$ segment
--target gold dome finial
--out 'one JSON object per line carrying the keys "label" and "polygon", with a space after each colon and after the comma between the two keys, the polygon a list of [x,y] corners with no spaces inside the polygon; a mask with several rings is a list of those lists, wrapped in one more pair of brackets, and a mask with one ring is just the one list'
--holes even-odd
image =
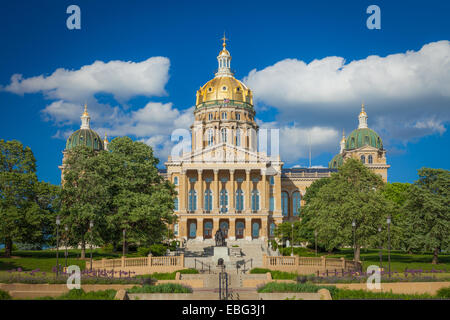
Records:
{"label": "gold dome finial", "polygon": [[85,103],[84,107],[84,111],[83,116],[89,116],[89,115],[87,111],[87,103]]}
{"label": "gold dome finial", "polygon": [[104,141],[108,141],[107,137],[107,133],[105,130],[105,134]]}
{"label": "gold dome finial", "polygon": [[226,38],[225,33],[225,31],[222,39],[221,37],[221,40],[223,40],[223,45],[222,43],[224,50],[226,46],[226,41],[230,39],[228,39]]}

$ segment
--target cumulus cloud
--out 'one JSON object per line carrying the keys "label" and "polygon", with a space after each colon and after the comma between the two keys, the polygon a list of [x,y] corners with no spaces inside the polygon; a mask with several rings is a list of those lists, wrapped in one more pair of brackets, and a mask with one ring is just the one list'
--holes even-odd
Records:
{"label": "cumulus cloud", "polygon": [[101,61],[96,61],[90,65],[86,65],[77,70],[69,70],[62,68],[57,69],[49,76],[40,75],[35,77],[25,78],[20,74],[14,74],[11,78],[11,83],[3,89],[7,91],[18,94],[43,92],[47,98],[54,99],[59,99],[69,101],[83,101],[92,97],[95,93],[102,92],[111,93],[117,100],[124,101],[131,97],[139,95],[148,96],[161,96],[167,94],[164,88],[169,78],[168,72],[170,65],[169,59],[164,57],[152,57],[144,61],[140,62],[111,61],[106,63]]}
{"label": "cumulus cloud", "polygon": [[295,59],[286,59],[260,70],[253,69],[243,80],[253,90],[257,108],[263,111],[267,106],[274,107],[278,112],[276,120],[281,124],[295,122],[303,127],[316,125],[322,127],[345,128],[348,132],[357,126],[357,117],[361,102],[365,102],[369,118],[369,127],[383,129],[392,137],[392,133],[401,131],[400,137],[406,141],[413,137],[433,133],[444,133],[446,124],[450,119],[450,41],[439,41],[424,45],[420,50],[394,54],[383,57],[372,55],[364,59],[348,62],[343,57],[329,57],[314,60],[309,63]]}

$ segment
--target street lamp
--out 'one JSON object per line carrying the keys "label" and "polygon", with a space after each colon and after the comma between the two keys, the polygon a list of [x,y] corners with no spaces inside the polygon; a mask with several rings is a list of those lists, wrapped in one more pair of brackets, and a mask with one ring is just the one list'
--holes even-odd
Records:
{"label": "street lamp", "polygon": [[387,219],[388,231],[388,262],[389,268],[388,266],[389,277],[391,277],[391,269],[390,252],[391,247],[390,240],[390,230],[391,218],[389,215]]}
{"label": "street lamp", "polygon": [[292,222],[291,227],[291,256],[294,256],[293,249],[293,237],[294,225]]}
{"label": "street lamp", "polygon": [[353,235],[353,239],[354,255],[354,261],[356,261],[356,231],[355,233],[356,223],[354,219],[352,222]]}
{"label": "street lamp", "polygon": [[315,254],[317,257],[317,234],[318,236],[317,230],[314,231],[315,239]]}
{"label": "street lamp", "polygon": [[61,222],[59,214],[56,218],[56,238],[57,242],[56,251],[56,265],[57,263],[56,276],[60,275],[59,274],[59,226]]}
{"label": "street lamp", "polygon": [[380,263],[380,269],[382,269],[382,246],[381,233],[382,229],[380,225],[378,228],[378,231],[380,235],[380,249],[379,253]]}
{"label": "street lamp", "polygon": [[92,231],[94,224],[92,220],[91,220],[89,225],[90,229],[90,239],[91,237],[90,246],[90,271],[92,271],[92,250],[93,246],[92,248],[93,236],[93,229]]}
{"label": "street lamp", "polygon": [[65,267],[67,270],[67,265],[68,251],[67,247],[68,237],[68,227],[69,226],[65,225]]}

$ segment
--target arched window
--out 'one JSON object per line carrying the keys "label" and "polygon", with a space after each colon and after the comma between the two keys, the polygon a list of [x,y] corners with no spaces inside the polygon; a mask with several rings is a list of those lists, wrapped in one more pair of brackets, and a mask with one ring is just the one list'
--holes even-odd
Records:
{"label": "arched window", "polygon": [[364,165],[365,161],[365,157],[366,156],[362,155],[361,155],[360,159],[361,157],[361,161]]}
{"label": "arched window", "polygon": [[212,238],[212,233],[213,225],[211,221],[207,221],[206,223],[205,221],[204,228],[204,237],[207,238]]}
{"label": "arched window", "polygon": [[191,222],[189,228],[189,237],[191,238],[195,238],[196,236],[196,224],[195,222]]}
{"label": "arched window", "polygon": [[179,209],[179,202],[178,198],[175,198],[174,201],[174,211],[178,211]]}
{"label": "arched window", "polygon": [[238,239],[242,239],[244,235],[245,224],[241,221],[238,221],[236,224],[236,238]]}
{"label": "arched window", "polygon": [[178,185],[178,177],[174,177],[174,185]]}
{"label": "arched window", "polygon": [[178,231],[179,227],[178,223],[175,223],[174,226],[174,235],[177,236],[178,236]]}
{"label": "arched window", "polygon": [[242,211],[244,207],[244,195],[242,190],[241,189],[237,189],[236,192],[236,202],[235,200],[236,206],[236,210],[238,211]]}
{"label": "arched window", "polygon": [[[241,118],[240,113],[236,113],[236,120],[240,120]],[[239,91],[239,88],[237,88],[237,91]]]}
{"label": "arched window", "polygon": [[258,190],[254,189],[252,192],[251,198],[252,202],[251,204],[252,206],[252,211],[258,211],[259,209],[259,194]]}
{"label": "arched window", "polygon": [[227,118],[227,112],[222,112],[222,120],[226,120]]}
{"label": "arched window", "polygon": [[259,237],[259,234],[260,226],[258,222],[254,222],[252,225],[252,238],[254,238],[255,239]]}
{"label": "arched window", "polygon": [[373,157],[374,156],[370,155],[368,157],[368,163],[371,164],[373,163]]}
{"label": "arched window", "polygon": [[206,211],[212,211],[212,193],[210,189],[206,189],[204,193],[204,207]]}
{"label": "arched window", "polygon": [[289,204],[289,198],[288,193],[283,191],[281,195],[282,213],[283,216],[288,216],[289,212],[289,208],[288,210]]}
{"label": "arched window", "polygon": [[193,189],[192,188],[189,192],[189,193],[188,205],[189,211],[193,211],[197,210],[197,194],[195,190]]}
{"label": "arched window", "polygon": [[301,196],[299,191],[295,191],[292,195],[293,209],[293,216],[298,216],[299,214],[300,209],[301,205]]}
{"label": "arched window", "polygon": [[208,117],[209,120],[213,120],[213,115],[214,114],[210,113],[209,112]]}
{"label": "arched window", "polygon": [[212,146],[213,144],[214,138],[214,134],[213,129],[209,129],[207,133],[207,140],[208,146]]}
{"label": "arched window", "polygon": [[241,133],[239,128],[237,128],[236,131],[235,144],[236,146],[240,146],[241,140]]}
{"label": "arched window", "polygon": [[221,222],[220,223],[219,227],[224,233],[225,237],[227,237],[229,228],[229,223],[227,221],[223,221]]}
{"label": "arched window", "polygon": [[221,136],[222,142],[225,142],[226,144],[227,140],[227,128],[222,128],[221,131]]}
{"label": "arched window", "polygon": [[220,191],[220,210],[222,213],[226,213],[228,210],[228,194],[225,188]]}
{"label": "arched window", "polygon": [[271,223],[270,226],[270,236],[274,236],[275,234],[275,230],[276,226],[275,223]]}

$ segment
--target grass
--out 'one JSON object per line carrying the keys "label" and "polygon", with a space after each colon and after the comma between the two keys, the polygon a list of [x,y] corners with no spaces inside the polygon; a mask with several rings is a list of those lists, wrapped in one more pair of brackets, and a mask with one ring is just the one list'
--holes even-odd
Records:
{"label": "grass", "polygon": [[[415,269],[430,270],[434,269],[439,270],[448,270],[450,273],[450,254],[440,254],[438,258],[439,262],[436,266],[431,263],[433,257],[432,253],[418,254],[410,254],[397,250],[391,250],[391,271],[403,272],[405,268],[410,269]],[[379,254],[379,249],[361,249],[361,259],[362,260],[364,272],[369,265],[380,265]],[[317,257],[324,256],[331,258],[338,258],[343,257],[348,260],[353,260],[353,248],[346,248],[330,253],[319,252]],[[307,248],[294,248],[294,254],[300,256],[311,257],[315,256],[315,251]],[[388,250],[382,250],[382,263],[384,268],[387,269],[388,263]],[[291,252],[291,248],[280,248],[281,253],[288,256]]]}
{"label": "grass", "polygon": [[279,271],[261,268],[254,268],[250,270],[250,274],[266,274],[267,272],[271,272],[272,279],[277,280],[296,280],[299,275],[300,274]]}
{"label": "grass", "polygon": [[323,286],[314,284],[309,282],[305,283],[284,283],[270,282],[257,289],[259,293],[288,292],[316,292],[323,288],[329,290],[333,300],[360,299],[393,299],[406,300],[429,299],[446,299],[450,297],[450,287],[440,289],[436,295],[424,294],[397,294],[390,292],[375,292],[363,290],[359,290],[339,289],[334,286]]}
{"label": "grass", "polygon": [[106,290],[86,292],[82,289],[72,289],[67,293],[57,297],[46,297],[36,298],[36,300],[114,300],[116,294],[116,290],[110,289]]}
{"label": "grass", "polygon": [[188,287],[179,284],[175,284],[167,283],[168,284],[151,285],[135,286],[132,288],[127,290],[128,293],[192,293],[192,289]]}
{"label": "grass", "polygon": [[178,271],[182,274],[197,274],[200,272],[199,271],[195,269],[190,268],[188,269],[184,269],[169,273],[156,273],[145,275],[140,275],[136,277],[139,278],[150,278],[158,280],[175,280],[176,274]]}

